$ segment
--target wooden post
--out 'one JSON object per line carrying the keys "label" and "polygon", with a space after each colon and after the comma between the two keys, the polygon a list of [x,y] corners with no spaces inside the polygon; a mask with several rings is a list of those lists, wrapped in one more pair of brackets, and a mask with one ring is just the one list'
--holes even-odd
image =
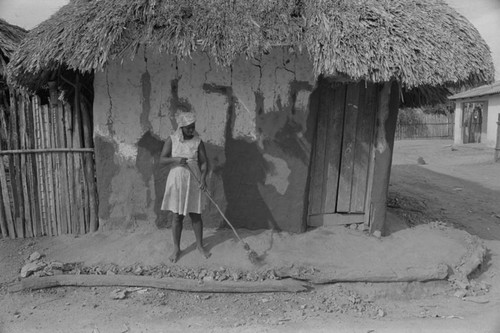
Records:
{"label": "wooden post", "polygon": [[[70,217],[68,228],[68,232],[73,233],[77,233],[78,211],[77,204],[75,201],[75,187],[74,162],[75,158],[73,153],[69,153],[67,156],[67,169],[68,185],[70,213],[71,219]],[[71,106],[67,103],[63,103],[63,108],[66,134],[67,144],[66,142],[68,148],[73,148],[73,120]]]}
{"label": "wooden post", "polygon": [[[0,229],[3,238],[7,238],[8,236],[8,232],[6,220],[4,209],[2,196],[2,191],[0,191]],[[0,155],[0,159],[3,159],[2,155],[1,157]],[[0,167],[3,167],[3,163],[1,166]]]}
{"label": "wooden post", "polygon": [[[25,154],[21,152],[20,156],[21,164],[21,170],[20,168],[22,186],[23,204],[24,214],[23,227],[25,231],[27,237],[33,237],[32,221],[31,214],[31,201],[29,197],[28,190],[28,177],[27,158]],[[18,111],[19,119],[19,145],[21,150],[26,149],[26,142],[25,138],[26,134],[26,122],[25,118],[26,114],[25,111],[26,105],[24,95],[18,93],[19,103]]]}
{"label": "wooden post", "polygon": [[[89,217],[89,232],[97,231],[98,224],[97,223],[97,208],[96,195],[95,172],[93,158],[93,154],[87,154],[84,154],[85,168],[85,180],[87,184],[88,191]],[[84,136],[85,148],[92,148],[93,144],[91,132],[91,124],[89,111],[82,98],[81,100],[81,106],[83,125],[83,132]]]}
{"label": "wooden post", "polygon": [[[4,161],[2,155],[0,155],[0,207],[2,207],[0,210],[0,219],[0,224],[3,237],[11,236],[13,239],[15,236],[9,197],[7,186],[7,181],[5,173]],[[0,138],[4,138],[6,142],[8,138],[6,124],[6,109],[0,104]],[[2,146],[0,144],[0,151],[2,150]]]}
{"label": "wooden post", "polygon": [[376,122],[376,135],[374,144],[375,154],[373,180],[371,197],[370,222],[370,232],[384,234],[385,230],[386,208],[388,190],[389,184],[395,133],[399,103],[399,88],[397,82],[393,81],[384,83],[382,90],[380,91],[378,112]]}
{"label": "wooden post", "polygon": [[[57,235],[57,216],[55,208],[54,187],[54,177],[52,156],[49,154],[45,156],[47,163],[47,187],[49,215],[48,226],[49,236]],[[49,117],[50,110],[47,105],[42,105],[42,113],[44,126],[44,130],[45,148],[49,148],[52,147],[51,136],[50,115]]]}
{"label": "wooden post", "polygon": [[[21,172],[21,159],[19,155],[13,155],[13,163],[9,169],[11,181],[10,183],[14,201],[15,219],[16,233],[18,238],[24,238],[24,226],[23,226],[25,218],[24,213],[24,209],[22,189]],[[12,149],[19,149],[19,144],[18,121],[17,119],[19,107],[16,94],[14,92],[10,92],[11,108],[10,118],[11,122],[10,135]]]}
{"label": "wooden post", "polygon": [[12,212],[9,198],[9,194],[7,186],[5,170],[3,160],[3,156],[0,156],[0,185],[2,193],[2,197],[6,219],[8,232],[9,236],[13,239],[16,238],[15,228],[14,223],[14,218]]}
{"label": "wooden post", "polygon": [[[67,153],[61,153],[60,157],[62,170],[60,172],[60,176],[62,181],[61,186],[61,202],[63,209],[63,220],[65,220],[61,222],[62,233],[66,234],[70,232],[69,223],[71,218],[70,211],[70,206],[68,186],[67,167]],[[57,107],[57,118],[59,146],[63,148],[67,148],[66,133],[64,123],[64,114],[62,102],[58,102]]]}
{"label": "wooden post", "polygon": [[[40,221],[40,229],[41,235],[47,235],[48,231],[47,224],[48,219],[47,214],[47,205],[45,167],[45,160],[42,154],[38,154],[35,156],[38,168],[36,169],[37,175],[37,183],[38,197]],[[42,126],[40,104],[40,99],[37,95],[33,99],[33,115],[35,131],[35,148],[43,148],[43,138],[42,133],[43,131]]]}
{"label": "wooden post", "polygon": [[464,143],[463,138],[463,130],[462,126],[463,118],[463,105],[462,101],[458,100],[455,101],[454,124],[454,144],[456,145],[460,145]]}
{"label": "wooden post", "polygon": [[[41,235],[39,207],[39,200],[36,183],[36,157],[30,154],[29,153],[27,157],[28,161],[28,173],[30,194],[31,208],[31,212],[33,231],[33,236],[37,237]],[[31,149],[35,148],[35,135],[36,137],[34,122],[33,113],[35,97],[31,98],[26,94],[27,105],[26,120],[27,127],[26,140],[27,148]]]}
{"label": "wooden post", "polygon": [[495,152],[495,157],[494,159],[496,163],[500,162],[500,114],[498,114],[497,129],[497,134]]}
{"label": "wooden post", "polygon": [[[79,229],[77,233],[83,234],[87,231],[85,227],[86,217],[85,211],[86,205],[84,204],[85,194],[85,184],[82,180],[83,172],[82,168],[83,158],[81,154],[75,154],[75,170],[75,198],[77,206],[79,219],[78,225]],[[82,147],[81,132],[81,122],[80,99],[79,91],[80,89],[79,77],[77,74],[76,78],[73,111],[73,147],[78,148]]]}

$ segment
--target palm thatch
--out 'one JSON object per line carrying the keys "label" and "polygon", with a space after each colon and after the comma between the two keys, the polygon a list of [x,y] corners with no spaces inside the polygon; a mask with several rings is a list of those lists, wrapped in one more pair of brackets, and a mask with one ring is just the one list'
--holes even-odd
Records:
{"label": "palm thatch", "polygon": [[22,28],[8,23],[4,20],[0,18],[0,81],[5,75],[5,69],[7,64],[9,60],[21,41],[26,35],[27,31]]}
{"label": "palm thatch", "polygon": [[405,88],[442,86],[446,84],[471,85],[492,81],[494,70],[489,48],[471,23],[441,0],[181,0],[73,0],[49,19],[33,29],[22,43],[9,67],[12,79],[19,84],[39,83],[43,72],[63,67],[84,72],[103,69],[110,61],[135,54],[139,46],[144,45],[181,58],[189,57],[192,52],[205,51],[220,65],[228,66],[239,56],[256,57],[274,47],[284,46],[309,53],[316,75],[346,75],[355,80],[363,79],[374,82],[382,82],[397,78]]}

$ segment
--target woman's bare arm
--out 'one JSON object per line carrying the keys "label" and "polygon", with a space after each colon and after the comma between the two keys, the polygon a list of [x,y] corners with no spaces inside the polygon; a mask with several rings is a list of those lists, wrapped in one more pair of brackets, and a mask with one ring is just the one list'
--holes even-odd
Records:
{"label": "woman's bare arm", "polygon": [[160,155],[160,161],[159,159],[160,164],[177,164],[182,165],[186,164],[187,159],[178,157],[172,157],[172,142],[170,136],[165,140],[165,142],[162,151]]}
{"label": "woman's bare arm", "polygon": [[198,148],[198,158],[200,167],[201,175],[201,189],[204,190],[207,188],[206,179],[208,171],[208,160],[205,148],[203,141],[201,141]]}

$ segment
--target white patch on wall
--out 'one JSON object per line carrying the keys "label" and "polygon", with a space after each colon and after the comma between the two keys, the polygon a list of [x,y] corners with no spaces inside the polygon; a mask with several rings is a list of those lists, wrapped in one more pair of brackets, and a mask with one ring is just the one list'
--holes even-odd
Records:
{"label": "white patch on wall", "polygon": [[255,112],[250,111],[246,105],[240,101],[235,104],[235,119],[233,131],[233,138],[249,138],[253,141],[257,140],[257,136],[255,128]]}
{"label": "white patch on wall", "polygon": [[136,160],[137,152],[137,147],[136,145],[132,145],[124,142],[119,142],[118,145],[118,156],[124,160],[129,161],[134,161]]}
{"label": "white patch on wall", "polygon": [[278,158],[272,156],[268,154],[264,154],[263,157],[269,164],[273,165],[273,171],[266,175],[265,185],[271,185],[275,187],[276,191],[282,195],[284,195],[289,185],[288,178],[291,172],[291,171],[287,164],[285,160]]}
{"label": "white patch on wall", "polygon": [[95,136],[99,136],[106,137],[110,136],[109,132],[108,127],[104,125],[103,125],[98,124],[94,125],[94,131],[93,129],[94,135]]}
{"label": "white patch on wall", "polygon": [[303,114],[307,114],[308,108],[309,100],[311,93],[310,91],[300,90],[297,94],[295,105],[296,110],[297,110],[303,113]]}

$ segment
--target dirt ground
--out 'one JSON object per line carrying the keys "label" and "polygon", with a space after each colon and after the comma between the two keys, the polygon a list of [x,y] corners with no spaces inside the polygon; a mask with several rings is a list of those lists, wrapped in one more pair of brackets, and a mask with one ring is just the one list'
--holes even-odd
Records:
{"label": "dirt ground", "polygon": [[[259,255],[262,262],[257,268],[246,260],[244,251],[228,230],[206,230],[206,243],[213,255],[209,260],[202,259],[192,246],[194,238],[191,230],[184,231],[182,247],[187,249],[176,266],[169,265],[166,259],[171,247],[169,230],[157,230],[149,226],[139,226],[132,232],[103,232],[79,237],[69,236],[11,241],[0,239],[0,332],[290,332],[500,332],[500,184],[500,164],[492,163],[493,150],[480,145],[453,146],[451,141],[441,140],[396,141],[389,197],[389,218],[392,222],[388,237],[377,239],[362,232],[341,227],[326,229],[321,228],[299,235],[266,231],[242,231],[242,236]],[[37,250],[46,262],[78,263],[70,267],[72,273],[91,271],[95,274],[133,274],[189,278],[203,281],[210,280],[266,281],[277,278],[282,271],[308,274],[317,278],[337,277],[382,276],[390,272],[392,276],[403,277],[414,272],[430,271],[442,262],[455,269],[470,252],[471,245],[480,242],[486,249],[485,261],[469,277],[471,283],[461,288],[449,281],[378,283],[343,283],[316,285],[301,293],[263,293],[241,294],[191,293],[149,288],[83,287],[66,287],[9,293],[8,286],[17,279],[27,257]]]}

